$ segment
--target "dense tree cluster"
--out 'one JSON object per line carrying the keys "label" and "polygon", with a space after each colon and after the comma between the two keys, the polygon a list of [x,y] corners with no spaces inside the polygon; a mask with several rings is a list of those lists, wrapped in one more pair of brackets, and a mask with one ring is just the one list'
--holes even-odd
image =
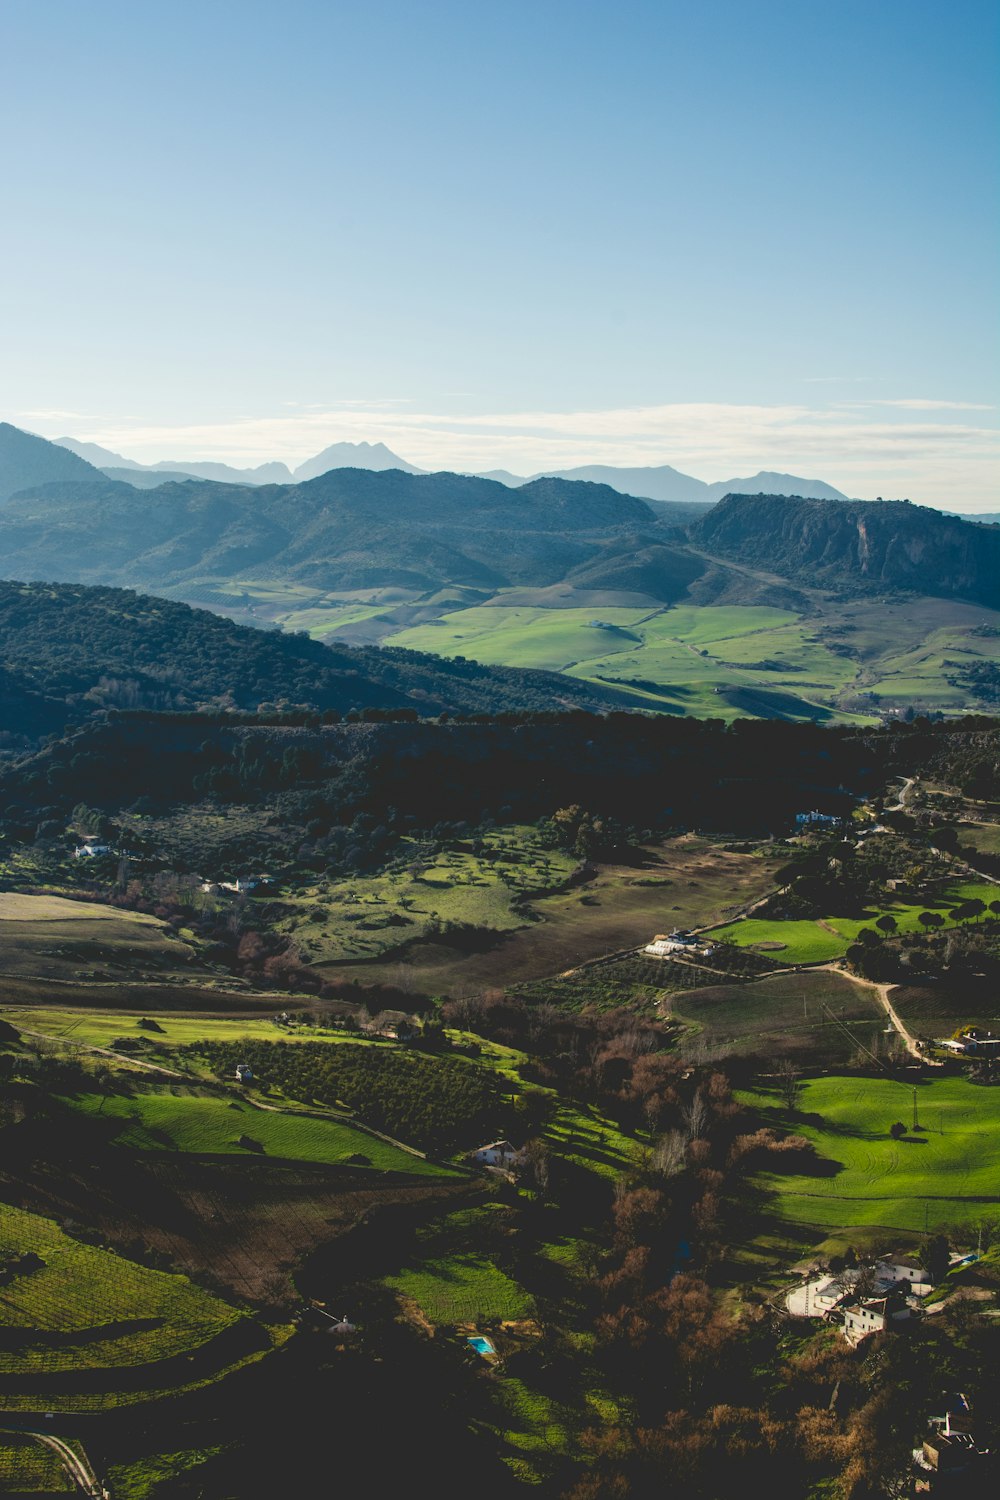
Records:
{"label": "dense tree cluster", "polygon": [[360,1121],[407,1143],[440,1153],[482,1144],[482,1138],[503,1128],[506,1113],[495,1074],[471,1062],[446,1058],[431,1058],[412,1051],[348,1043],[334,1046],[321,1042],[248,1042],[242,1043],[202,1042],[193,1048],[207,1060],[220,1077],[231,1078],[238,1063],[249,1063],[259,1083],[276,1085],[291,1098],[330,1106],[343,1104],[356,1113]]}

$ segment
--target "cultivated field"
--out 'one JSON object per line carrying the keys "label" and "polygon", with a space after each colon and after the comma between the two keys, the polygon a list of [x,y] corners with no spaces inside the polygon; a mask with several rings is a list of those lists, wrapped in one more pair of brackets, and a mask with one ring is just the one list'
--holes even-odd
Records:
{"label": "cultivated field", "polygon": [[1000,1034],[1000,997],[992,985],[966,983],[953,987],[944,982],[920,985],[903,985],[894,987],[890,996],[892,1006],[909,1029],[918,1035],[932,1039],[949,1037],[962,1025],[979,1025]]}
{"label": "cultivated field", "polygon": [[4,1204],[0,1206],[0,1260],[5,1269],[0,1308],[0,1400],[16,1393],[23,1403],[36,1390],[36,1403],[57,1407],[62,1396],[105,1393],[163,1384],[171,1363],[208,1353],[208,1345],[219,1344],[221,1365],[236,1347],[222,1336],[235,1331],[242,1315],[183,1276],[152,1270],[104,1250],[74,1240],[49,1220]]}
{"label": "cultivated field", "polygon": [[676,994],[660,1004],[662,1014],[686,1027],[679,1039],[680,1050],[697,1054],[702,1051],[798,1057],[814,1065],[834,1066],[851,1060],[860,1043],[875,1051],[887,1021],[871,987],[855,983],[845,975],[827,970],[811,970],[798,974],[775,974],[742,984],[720,984]]}
{"label": "cultivated field", "polygon": [[759,1180],[773,1195],[772,1210],[778,1217],[830,1230],[861,1225],[917,1230],[967,1226],[996,1213],[1000,1202],[1000,1091],[955,1078],[936,1079],[916,1086],[917,1119],[924,1132],[893,1141],[888,1130],[895,1120],[912,1126],[914,1090],[910,1083],[884,1078],[829,1076],[806,1081],[798,1110],[790,1116],[775,1094],[763,1090],[739,1096],[759,1111],[764,1122],[779,1122],[813,1142],[818,1156],[813,1174],[761,1174]]}
{"label": "cultivated field", "polygon": [[29,1437],[21,1437],[9,1432],[0,1432],[0,1493],[27,1495],[60,1494],[75,1493],[75,1485],[63,1468],[60,1459],[52,1449]]}

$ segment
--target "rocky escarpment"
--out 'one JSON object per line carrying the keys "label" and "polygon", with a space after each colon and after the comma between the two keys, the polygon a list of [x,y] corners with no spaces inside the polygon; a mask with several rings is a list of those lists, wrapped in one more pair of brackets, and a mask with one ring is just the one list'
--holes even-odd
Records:
{"label": "rocky escarpment", "polygon": [[905,502],[844,502],[764,495],[729,495],[689,530],[692,541],[703,550],[807,583],[869,592],[873,587],[964,599],[994,608],[1000,607],[1000,531]]}

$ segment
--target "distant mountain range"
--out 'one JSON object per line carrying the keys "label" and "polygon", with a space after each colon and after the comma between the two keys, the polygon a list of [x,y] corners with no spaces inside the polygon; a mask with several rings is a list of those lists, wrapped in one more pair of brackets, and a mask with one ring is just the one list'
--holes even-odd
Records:
{"label": "distant mountain range", "polygon": [[[319,469],[316,478],[278,484],[219,482],[214,464],[208,477],[161,469],[118,471],[114,480],[74,451],[0,423],[0,554],[8,577],[130,586],[192,598],[240,579],[266,580],[324,591],[402,590],[412,599],[446,588],[473,590],[484,598],[506,588],[628,593],[664,602],[776,602],[789,603],[796,587],[810,584],[859,591],[886,587],[1000,606],[1000,530],[903,502],[858,502],[827,495],[790,497],[745,491],[790,477],[765,473],[734,483],[745,487],[714,504],[640,498],[590,478],[538,477],[513,486],[476,476],[402,471],[390,450],[374,445],[335,445],[296,471]],[[567,473],[660,474],[662,493],[677,493],[677,471],[589,469]],[[134,480],[159,478],[156,506],[137,504]],[[372,467],[338,467],[339,460],[357,455]]]}
{"label": "distant mountain range", "polygon": [[[89,442],[63,437],[55,442],[104,472],[107,476],[143,488],[177,480],[178,475],[236,484],[300,483],[336,468],[356,468],[379,472],[395,468],[410,474],[425,473],[380,443],[335,443],[293,470],[278,461],[246,470],[215,462],[160,461],[146,466]],[[798,495],[809,498],[842,499],[848,498],[826,482],[764,470],[751,477],[706,483],[667,465],[640,467],[591,465],[563,470],[540,472],[526,478],[498,468],[475,476],[493,480],[513,489],[543,477],[607,485],[621,493],[653,501],[706,506],[716,503],[724,494],[736,492]]]}
{"label": "distant mountain range", "polygon": [[[707,483],[685,474],[668,465],[632,468],[601,465],[590,465],[559,471],[547,471],[547,477],[606,484],[624,493],[659,502],[713,504],[728,493],[773,494],[792,494],[805,497],[843,500],[848,498],[838,490],[820,480],[811,480],[788,474],[762,471],[752,477]],[[514,487],[531,481],[502,470],[494,470],[483,476]]]}
{"label": "distant mountain range", "polygon": [[291,471],[283,462],[273,461],[248,469],[241,469],[219,462],[197,462],[165,460],[143,465],[93,443],[64,437],[54,441],[56,445],[74,454],[110,477],[143,489],[189,477],[225,483],[246,485],[283,484],[306,481],[332,469],[348,467],[379,471],[397,469],[411,473],[421,472],[380,443],[336,443]]}
{"label": "distant mountain range", "polygon": [[32,434],[23,431],[7,423],[0,423],[0,504],[16,493],[37,484],[65,481],[86,482],[100,477],[100,472],[79,456]]}

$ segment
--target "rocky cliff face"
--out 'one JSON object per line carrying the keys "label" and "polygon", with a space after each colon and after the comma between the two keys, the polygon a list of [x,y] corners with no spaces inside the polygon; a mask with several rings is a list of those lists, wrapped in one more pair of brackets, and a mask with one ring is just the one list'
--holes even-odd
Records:
{"label": "rocky cliff face", "polygon": [[881,588],[963,599],[1000,608],[1000,531],[905,502],[844,502],[763,495],[730,495],[689,531],[693,543],[705,551],[801,581],[864,591]]}

